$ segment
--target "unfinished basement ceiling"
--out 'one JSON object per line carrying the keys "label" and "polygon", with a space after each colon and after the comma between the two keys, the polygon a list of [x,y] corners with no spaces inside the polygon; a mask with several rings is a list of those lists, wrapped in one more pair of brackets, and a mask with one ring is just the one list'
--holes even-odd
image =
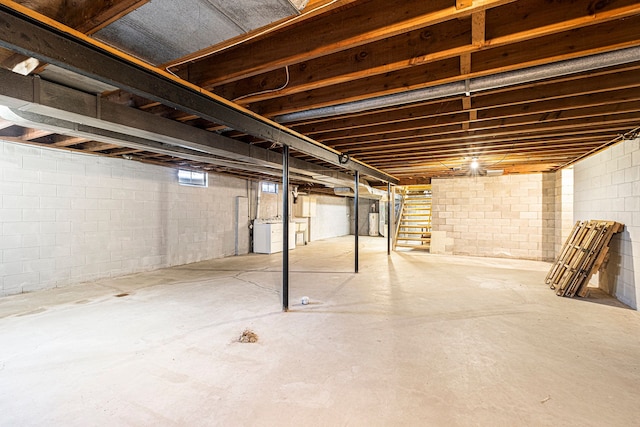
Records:
{"label": "unfinished basement ceiling", "polygon": [[181,57],[299,13],[298,9],[288,0],[164,0],[152,0],[92,35],[97,39],[120,49],[152,64],[158,65]]}
{"label": "unfinished basement ceiling", "polygon": [[[120,25],[114,36],[129,40],[131,46],[152,43],[151,51],[172,57],[152,60],[187,81],[269,119],[281,121],[291,130],[398,178],[403,183],[424,183],[435,177],[472,175],[470,161],[476,157],[480,165],[477,175],[553,172],[638,131],[640,119],[640,0],[597,2],[590,0],[496,0],[463,2],[452,0],[390,2],[386,0],[311,0],[297,15],[295,8],[281,3],[290,17],[244,34],[252,18],[235,12],[237,1],[218,5],[218,10],[231,17],[242,34],[218,43],[212,41],[202,10],[214,14],[212,3],[201,1],[166,3],[173,15],[188,17],[190,24],[179,28],[166,17],[154,22],[143,10],[161,4],[157,1],[127,0],[100,3],[78,0],[71,9],[59,0],[31,0],[28,6],[80,31],[99,37]],[[237,143],[278,153],[280,147],[272,141],[126,90],[103,92],[103,99],[157,117],[221,135]],[[46,145],[47,137],[33,138],[39,129],[22,128],[23,135],[8,124],[0,134],[11,133],[13,140]],[[291,155],[308,163],[336,170],[340,168],[294,150]],[[157,36],[127,32],[126,23],[138,15],[135,21]],[[504,85],[476,87],[477,83],[501,79],[505,75],[518,77]],[[43,65],[34,73],[70,86],[73,81],[55,80]],[[9,70],[20,55],[11,54],[0,61]],[[87,141],[66,148],[83,150]],[[83,13],[96,18],[85,20],[76,19]],[[113,148],[91,152],[109,155]],[[259,10],[256,1],[250,11]],[[588,66],[574,67],[577,61]],[[617,58],[605,63],[602,58]]]}

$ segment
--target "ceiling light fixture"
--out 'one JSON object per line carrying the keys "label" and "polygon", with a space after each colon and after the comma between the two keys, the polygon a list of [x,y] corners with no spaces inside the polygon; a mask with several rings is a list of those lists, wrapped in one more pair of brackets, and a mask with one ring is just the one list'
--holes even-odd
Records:
{"label": "ceiling light fixture", "polygon": [[476,157],[473,157],[471,163],[470,162],[470,167],[472,170],[476,170],[477,169],[479,165],[478,160]]}

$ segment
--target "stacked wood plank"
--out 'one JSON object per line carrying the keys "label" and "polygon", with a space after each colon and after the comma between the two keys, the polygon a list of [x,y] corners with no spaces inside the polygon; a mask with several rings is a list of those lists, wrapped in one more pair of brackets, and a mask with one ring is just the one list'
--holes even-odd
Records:
{"label": "stacked wood plank", "polygon": [[624,225],[613,221],[590,220],[592,221],[578,221],[567,239],[546,278],[546,283],[550,285],[550,288],[556,290],[556,295],[571,297],[578,295],[584,297],[588,295],[588,284],[593,274],[601,268],[608,258],[610,241],[614,234],[622,231]]}

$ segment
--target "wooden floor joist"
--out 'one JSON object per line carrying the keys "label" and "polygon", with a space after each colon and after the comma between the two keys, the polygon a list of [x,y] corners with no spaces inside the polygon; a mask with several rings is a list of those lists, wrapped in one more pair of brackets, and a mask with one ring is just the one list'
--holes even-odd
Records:
{"label": "wooden floor joist", "polygon": [[549,272],[545,280],[558,296],[565,296],[572,297],[577,294],[583,297],[588,296],[588,284],[593,274],[601,268],[608,258],[610,242],[614,234],[622,231],[624,225],[613,221],[590,220],[592,221],[578,221],[575,225]]}

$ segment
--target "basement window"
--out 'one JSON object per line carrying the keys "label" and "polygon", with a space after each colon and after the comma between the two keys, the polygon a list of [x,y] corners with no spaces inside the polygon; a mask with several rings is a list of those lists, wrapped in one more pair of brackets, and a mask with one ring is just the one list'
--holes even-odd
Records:
{"label": "basement window", "polygon": [[268,193],[277,194],[278,192],[278,186],[276,183],[263,181],[262,183],[261,181],[261,191],[264,193]]}
{"label": "basement window", "polygon": [[199,172],[184,170],[179,169],[178,172],[178,182],[180,185],[193,186],[204,187],[208,187],[208,174],[205,172]]}

